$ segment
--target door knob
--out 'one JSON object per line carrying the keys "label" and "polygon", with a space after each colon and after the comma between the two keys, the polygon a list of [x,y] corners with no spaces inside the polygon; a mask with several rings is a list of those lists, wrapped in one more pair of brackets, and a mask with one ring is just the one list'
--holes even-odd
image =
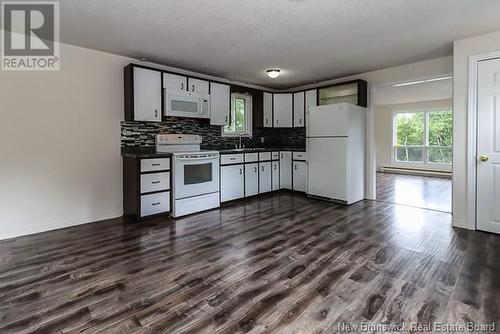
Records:
{"label": "door knob", "polygon": [[479,159],[480,161],[485,162],[489,160],[489,157],[486,155],[481,155]]}

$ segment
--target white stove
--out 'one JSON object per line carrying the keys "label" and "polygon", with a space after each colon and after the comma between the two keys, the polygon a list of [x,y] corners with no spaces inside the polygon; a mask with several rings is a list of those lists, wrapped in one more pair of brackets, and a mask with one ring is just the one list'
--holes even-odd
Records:
{"label": "white stove", "polygon": [[219,152],[215,151],[208,151],[200,150],[201,137],[197,135],[173,134],[161,134],[156,136],[156,151],[164,153],[172,153],[173,170],[173,180],[172,193],[173,197],[172,212],[173,217],[177,217],[214,208],[220,207],[219,161]]}

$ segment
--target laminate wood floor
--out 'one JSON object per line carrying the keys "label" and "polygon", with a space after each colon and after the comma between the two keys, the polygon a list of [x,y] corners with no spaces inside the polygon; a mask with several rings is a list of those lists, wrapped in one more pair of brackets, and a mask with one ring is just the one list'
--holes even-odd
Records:
{"label": "laminate wood floor", "polygon": [[132,224],[116,219],[0,242],[0,333],[260,333],[337,333],[341,324],[389,324],[442,322],[452,324],[500,324],[500,237],[496,235],[450,228],[450,214],[388,203],[364,201],[348,207],[310,199],[300,195],[284,192],[269,195],[177,220],[163,219],[141,224]]}
{"label": "laminate wood floor", "polygon": [[452,180],[445,178],[385,173],[377,172],[377,200],[387,202],[447,212],[451,212],[452,188]]}

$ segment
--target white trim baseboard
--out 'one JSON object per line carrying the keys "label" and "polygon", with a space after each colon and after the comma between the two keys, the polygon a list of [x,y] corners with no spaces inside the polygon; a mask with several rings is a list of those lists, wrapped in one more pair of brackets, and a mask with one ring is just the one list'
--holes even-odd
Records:
{"label": "white trim baseboard", "polygon": [[452,226],[455,227],[470,230],[475,230],[475,228],[473,228],[470,226],[468,226],[466,222],[462,220],[452,219]]}
{"label": "white trim baseboard", "polygon": [[92,223],[104,220],[112,219],[121,217],[123,214],[122,208],[115,210],[110,213],[92,217],[79,218],[71,220],[67,220],[57,221],[45,224],[28,227],[21,227],[23,228],[7,231],[2,231],[0,234],[0,240],[4,240],[21,237],[29,235],[41,233],[56,230],[63,229],[69,227],[86,224]]}

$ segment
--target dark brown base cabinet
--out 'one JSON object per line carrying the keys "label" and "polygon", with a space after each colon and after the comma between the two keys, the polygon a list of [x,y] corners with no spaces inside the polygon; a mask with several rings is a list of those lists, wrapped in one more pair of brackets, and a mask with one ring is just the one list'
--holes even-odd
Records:
{"label": "dark brown base cabinet", "polygon": [[123,157],[123,199],[124,215],[138,220],[169,214],[171,206],[171,199],[170,186],[171,182],[170,161],[170,157],[153,158]]}

